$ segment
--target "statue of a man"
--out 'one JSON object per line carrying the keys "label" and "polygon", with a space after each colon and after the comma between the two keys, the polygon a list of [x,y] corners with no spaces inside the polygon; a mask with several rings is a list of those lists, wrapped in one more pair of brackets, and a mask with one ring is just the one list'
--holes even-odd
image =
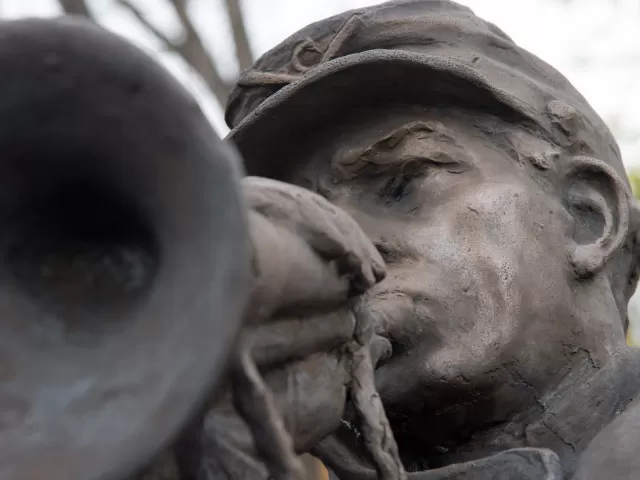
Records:
{"label": "statue of a man", "polygon": [[[604,122],[561,74],[517,45],[497,27],[476,17],[469,9],[446,0],[399,0],[345,13],[308,26],[265,54],[242,76],[230,98],[226,118],[232,129],[229,138],[244,157],[248,174],[301,186],[323,197],[355,220],[386,262],[387,276],[364,295],[362,305],[376,321],[375,381],[410,479],[572,478],[590,441],[640,394],[640,353],[626,346],[627,304],[637,285],[638,208],[630,193],[619,150]],[[305,396],[291,396],[291,383],[277,378],[270,381],[298,451],[314,451],[341,480],[377,478],[344,409],[331,407],[331,397],[342,403],[343,376],[329,376],[311,368],[294,377]],[[216,443],[218,455],[244,473],[231,478],[250,478],[251,455],[234,453],[233,443],[242,444],[239,425],[219,407],[211,424],[227,432],[228,442]]]}

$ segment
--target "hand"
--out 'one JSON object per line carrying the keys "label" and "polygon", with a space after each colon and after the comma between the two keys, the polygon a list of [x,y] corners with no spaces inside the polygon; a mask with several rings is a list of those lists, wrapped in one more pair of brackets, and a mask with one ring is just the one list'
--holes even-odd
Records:
{"label": "hand", "polygon": [[[352,359],[344,349],[335,347],[351,340],[355,324],[354,314],[348,309],[331,314],[301,319],[281,319],[246,331],[254,358],[263,368],[264,382],[272,394],[273,402],[293,442],[292,447],[297,453],[308,452],[323,439],[338,429],[344,416],[348,386],[352,380],[353,366]],[[183,470],[199,480],[228,479],[263,480],[270,477],[266,467],[260,460],[252,433],[234,406],[231,391],[226,391],[209,412],[203,427],[187,437],[187,442],[178,450],[182,457]],[[375,340],[369,345],[374,364],[389,353],[390,346],[386,340]],[[323,353],[308,353],[315,350]],[[325,343],[318,342],[321,337]]]}
{"label": "hand", "polygon": [[[337,357],[326,359],[319,355],[300,363],[289,364],[286,370],[273,370],[266,378],[267,383],[274,393],[275,402],[284,419],[285,426],[295,440],[295,450],[299,452],[306,451],[322,437],[336,428],[340,420],[344,406],[344,385],[336,380],[336,375],[340,376],[341,367]],[[176,449],[178,461],[184,479],[207,480],[265,480],[272,477],[258,454],[252,433],[243,418],[237,414],[229,391],[225,396],[209,411],[201,428],[194,429],[179,442]],[[307,397],[312,388],[320,395]],[[307,418],[312,422],[299,422]]]}
{"label": "hand", "polygon": [[365,291],[383,278],[385,271],[383,260],[371,242],[348,214],[313,192],[295,186],[261,178],[245,178],[244,184],[254,256],[253,267],[254,280],[253,293],[245,324],[230,371],[234,395],[228,391],[216,404],[209,414],[199,440],[191,436],[200,446],[186,448],[181,451],[203,451],[198,470],[207,462],[209,471],[225,472],[226,477],[251,478],[265,478],[264,467],[255,459],[262,456],[271,472],[283,478],[301,478],[300,473],[287,452],[307,450],[339,426],[345,409],[347,385],[351,380],[351,366],[341,347],[353,341],[356,322],[348,301],[354,296]]}
{"label": "hand", "polygon": [[256,281],[250,323],[245,330],[245,337],[252,359],[263,373],[267,371],[267,382],[297,448],[302,451],[336,428],[342,417],[346,396],[345,384],[350,381],[349,362],[344,362],[338,348],[354,340],[355,320],[346,303],[350,296],[362,293],[384,278],[385,272],[384,262],[377,250],[357,224],[348,214],[315,193],[296,186],[262,178],[252,177],[244,180],[245,195],[250,212],[252,239],[256,254]]}
{"label": "hand", "polygon": [[384,278],[385,272],[384,262],[376,249],[357,224],[348,214],[313,192],[296,186],[258,177],[250,177],[243,180],[245,196],[249,210],[251,235],[255,253],[254,262],[255,285],[251,313],[263,320],[277,313],[281,316],[307,312],[330,311],[343,305],[351,294],[362,293]]}

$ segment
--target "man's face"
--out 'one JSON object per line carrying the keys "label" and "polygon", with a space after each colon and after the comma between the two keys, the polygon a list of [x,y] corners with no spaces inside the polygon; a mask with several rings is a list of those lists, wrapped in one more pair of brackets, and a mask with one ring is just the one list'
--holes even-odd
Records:
{"label": "man's face", "polygon": [[537,407],[540,395],[565,374],[577,350],[600,348],[591,344],[576,301],[566,250],[573,223],[562,202],[554,162],[545,163],[544,155],[553,153],[550,144],[516,127],[510,127],[493,117],[448,109],[400,108],[361,112],[322,132],[300,151],[314,152],[298,160],[300,167],[289,180],[320,192],[352,215],[381,251],[388,265],[388,277],[367,296],[366,304],[379,321],[379,333],[391,342],[392,354],[377,365],[377,384],[402,449],[406,451],[419,438],[421,450],[444,451],[449,443],[463,442],[471,433],[507,420],[515,412]]}

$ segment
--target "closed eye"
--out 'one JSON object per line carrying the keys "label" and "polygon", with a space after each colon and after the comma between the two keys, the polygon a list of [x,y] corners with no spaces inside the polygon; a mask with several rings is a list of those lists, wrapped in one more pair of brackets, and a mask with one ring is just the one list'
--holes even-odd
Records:
{"label": "closed eye", "polygon": [[412,188],[415,180],[426,178],[438,169],[445,170],[450,173],[461,173],[467,169],[467,164],[452,160],[449,156],[443,155],[427,156],[403,158],[399,158],[397,165],[386,165],[386,175],[388,176],[383,182],[379,190],[378,195],[389,203],[398,202],[411,193]]}
{"label": "closed eye", "polygon": [[379,192],[379,196],[389,202],[399,202],[408,194],[413,182],[416,178],[424,176],[425,175],[418,175],[414,172],[400,172],[394,175],[393,175],[384,182]]}

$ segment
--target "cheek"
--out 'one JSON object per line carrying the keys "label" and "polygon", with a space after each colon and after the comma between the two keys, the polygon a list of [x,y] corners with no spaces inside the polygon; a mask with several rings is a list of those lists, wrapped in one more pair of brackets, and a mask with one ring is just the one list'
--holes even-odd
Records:
{"label": "cheek", "polygon": [[523,187],[501,184],[490,184],[484,183],[481,190],[472,191],[459,198],[454,205],[455,214],[450,216],[453,220],[449,226],[452,235],[467,247],[467,258],[471,260],[475,257],[484,258],[497,265],[523,266],[533,258],[547,259],[561,253],[564,228],[559,219],[560,205],[543,192],[532,192]]}
{"label": "cheek", "polygon": [[[537,285],[546,290],[546,285],[553,284],[553,275],[558,271],[559,259],[553,255],[558,249],[553,240],[561,237],[560,225],[554,218],[554,209],[548,200],[520,188],[509,185],[483,183],[481,191],[470,191],[434,211],[431,249],[438,257],[437,263],[447,265],[450,273],[457,276],[461,288],[455,294],[453,313],[456,318],[453,342],[456,346],[452,356],[462,355],[474,358],[476,362],[482,358],[499,356],[505,345],[512,343],[523,330],[523,293]],[[429,247],[425,244],[425,256]]]}
{"label": "cheek", "polygon": [[468,271],[474,282],[485,309],[483,316],[490,321],[496,317],[511,316],[517,313],[519,296],[519,289],[517,284],[518,270],[522,264],[523,256],[531,246],[528,221],[529,205],[523,191],[498,185],[485,185],[482,192],[476,192],[463,198],[452,227],[455,234],[467,248],[464,256]]}
{"label": "cheek", "polygon": [[528,236],[527,227],[527,215],[530,210],[527,198],[521,190],[500,185],[488,185],[484,184],[482,191],[473,192],[461,198],[457,205],[454,228],[457,235],[470,245],[476,244],[485,250],[479,253],[499,256],[506,255],[516,247],[522,240]]}

